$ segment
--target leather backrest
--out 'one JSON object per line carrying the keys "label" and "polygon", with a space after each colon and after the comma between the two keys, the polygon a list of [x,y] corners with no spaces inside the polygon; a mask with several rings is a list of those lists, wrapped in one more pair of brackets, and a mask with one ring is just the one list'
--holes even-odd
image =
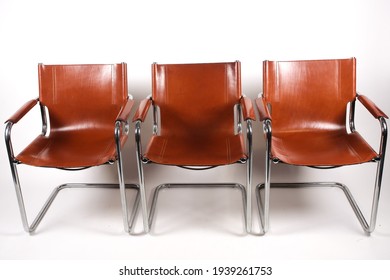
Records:
{"label": "leather backrest", "polygon": [[225,63],[173,64],[152,64],[152,96],[154,104],[158,106],[160,110],[161,122],[161,127],[160,131],[161,135],[168,134],[202,134],[225,133],[232,134],[234,130],[234,105],[238,103],[241,96],[241,87],[240,62]]}
{"label": "leather backrest", "polygon": [[273,132],[290,132],[306,130],[310,131],[321,130],[333,130],[346,129],[346,112],[348,103],[356,98],[356,72],[355,68],[356,64],[355,58],[348,59],[322,60],[294,61],[264,61],[263,66],[263,89],[265,100],[271,105],[272,125]]}
{"label": "leather backrest", "polygon": [[126,63],[120,64],[104,64],[58,65],[48,65],[38,64],[39,76],[39,98],[41,103],[48,108],[50,119],[51,131],[60,130],[99,129],[112,129],[116,117],[127,98],[127,80]]}

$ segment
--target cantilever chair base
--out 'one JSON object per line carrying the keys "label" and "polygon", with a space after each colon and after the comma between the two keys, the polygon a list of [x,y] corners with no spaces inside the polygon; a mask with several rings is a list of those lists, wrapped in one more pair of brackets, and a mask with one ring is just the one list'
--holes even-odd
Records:
{"label": "cantilever chair base", "polygon": [[[372,226],[368,224],[364,216],[359,207],[352,194],[347,186],[341,183],[335,182],[302,182],[300,183],[271,183],[270,186],[272,188],[296,188],[319,187],[336,187],[343,191],[352,208],[362,227],[365,233],[369,236],[373,230]],[[264,207],[261,195],[261,190],[265,188],[265,184],[258,184],[256,187],[256,195],[258,208],[260,219],[261,224],[260,225],[262,230],[261,234],[265,234],[267,230],[265,223],[264,211]],[[377,203],[377,199],[374,198],[374,203]]]}
{"label": "cantilever chair base", "polygon": [[[100,188],[115,189],[119,188],[119,184],[94,184],[88,183],[90,184],[80,183],[67,183],[56,187],[52,192],[48,198],[40,211],[37,215],[33,222],[29,226],[28,224],[26,215],[23,215],[24,219],[23,218],[23,223],[25,231],[31,234],[35,232],[36,229],[44,217],[59,192],[64,189],[77,188]],[[136,216],[139,204],[140,198],[139,186],[136,184],[125,184],[125,189],[136,189],[137,193],[131,215],[129,221],[129,228],[124,230],[130,233],[133,229]],[[19,203],[20,209],[22,213],[26,214],[25,206],[23,202]]]}
{"label": "cantilever chair base", "polygon": [[216,188],[230,188],[237,189],[241,190],[243,203],[243,207],[245,223],[245,228],[248,229],[248,224],[246,212],[246,207],[247,195],[246,188],[242,184],[234,183],[180,183],[174,183],[176,184],[169,183],[165,183],[167,184],[162,184],[156,187],[154,190],[151,207],[150,206],[149,221],[149,226],[151,229],[153,224],[159,193],[160,191],[165,189],[182,188],[211,188],[209,187]]}

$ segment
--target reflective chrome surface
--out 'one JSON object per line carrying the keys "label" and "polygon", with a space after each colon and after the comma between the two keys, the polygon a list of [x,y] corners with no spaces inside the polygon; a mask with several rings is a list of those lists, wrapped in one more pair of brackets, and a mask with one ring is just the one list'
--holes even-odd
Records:
{"label": "reflective chrome surface", "polygon": [[141,203],[143,219],[144,229],[146,233],[150,231],[149,226],[148,219],[147,206],[145,190],[144,177],[143,168],[142,164],[143,164],[142,154],[143,155],[142,151],[141,132],[141,121],[137,121],[135,124],[135,132],[136,150],[137,166],[138,170],[139,182],[141,197]]}

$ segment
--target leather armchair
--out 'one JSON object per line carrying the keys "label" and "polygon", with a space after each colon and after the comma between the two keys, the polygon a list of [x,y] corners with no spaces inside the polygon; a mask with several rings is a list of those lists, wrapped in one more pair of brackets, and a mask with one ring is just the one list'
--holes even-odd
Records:
{"label": "leather armchair", "polygon": [[[25,231],[34,232],[57,195],[64,188],[98,187],[111,188],[119,188],[121,196],[124,226],[126,231],[130,231],[133,224],[134,215],[129,221],[125,188],[132,188],[140,191],[139,186],[134,184],[125,184],[121,150],[128,137],[128,121],[134,101],[127,94],[127,68],[126,63],[121,64],[71,65],[38,65],[39,87],[39,98],[29,101],[6,120],[5,138],[12,175]],[[34,221],[30,225],[27,216],[17,169],[18,165],[23,164],[36,167],[56,168],[66,170],[78,170],[106,164],[111,164],[117,162],[119,184],[64,184],[55,188]],[[12,127],[17,123],[38,103],[41,110],[42,122],[42,133],[15,156],[11,141]],[[141,199],[144,194],[141,189]]]}
{"label": "leather armchair", "polygon": [[[323,186],[339,187],[344,192],[365,232],[371,233],[375,227],[383,171],[387,137],[386,115],[371,101],[366,96],[356,94],[356,58],[348,59],[320,60],[296,61],[263,61],[263,93],[256,101],[258,112],[263,125],[266,142],[265,169],[265,182],[257,186],[258,205],[263,233],[267,232],[269,225],[269,205],[270,189],[280,187]],[[366,220],[347,186],[337,182],[328,183],[324,182],[308,183],[271,183],[271,162],[322,169],[334,168],[349,165],[368,163],[376,163],[378,167],[375,179],[374,192],[370,222]],[[375,151],[356,130],[354,121],[356,100],[360,101],[371,114],[379,121],[381,128],[381,141],[379,150]],[[264,201],[260,192],[264,187]],[[347,106],[351,108],[347,119]]]}
{"label": "leather armchair", "polygon": [[[210,168],[244,162],[247,166],[247,185],[233,184],[233,186],[241,189],[244,195],[247,231],[251,232],[251,198],[250,200],[252,171],[251,159],[252,155],[252,139],[251,122],[256,119],[251,100],[241,94],[240,62],[236,61],[224,63],[174,64],[152,64],[152,95],[141,102],[133,119],[136,129],[137,156],[140,181],[140,185],[144,186],[144,177],[143,164],[151,163],[176,166],[198,171]],[[145,152],[142,151],[141,134],[141,124],[146,118],[148,110],[153,107],[153,135],[148,141]],[[201,184],[192,184],[188,181],[181,184],[163,184],[155,188],[153,200],[149,215],[150,227],[151,226],[157,201],[158,193],[162,188],[189,187],[200,187]],[[231,187],[231,184],[211,184],[202,187]],[[247,132],[246,142],[242,130],[242,118],[246,123]]]}

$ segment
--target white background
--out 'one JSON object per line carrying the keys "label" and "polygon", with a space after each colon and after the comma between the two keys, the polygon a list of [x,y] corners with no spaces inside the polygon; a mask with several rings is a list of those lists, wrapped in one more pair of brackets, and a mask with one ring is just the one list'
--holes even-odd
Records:
{"label": "white background", "polygon": [[[25,102],[38,96],[37,64],[94,63],[128,62],[129,93],[133,95],[136,105],[151,92],[150,65],[154,62],[167,63],[216,62],[240,60],[242,64],[242,84],[244,93],[253,100],[262,89],[262,60],[280,60],[339,58],[357,57],[357,88],[381,107],[384,112],[390,113],[390,76],[389,72],[390,54],[390,2],[385,0],[267,1],[214,1],[206,0],[174,1],[136,1],[104,0],[30,1],[0,0],[0,120],[4,121]],[[263,237],[244,234],[242,207],[239,193],[231,190],[169,190],[161,194],[155,225],[150,235],[128,236],[123,232],[119,192],[103,190],[68,190],[60,194],[35,234],[31,236],[23,231],[4,143],[0,148],[0,259],[101,259],[180,260],[309,259],[390,259],[390,165],[386,163],[376,232],[369,237],[364,234],[347,201],[339,190],[319,190],[273,191],[271,203],[271,230]],[[69,172],[20,166],[19,170],[30,221],[43,203],[53,187],[65,182],[117,182],[116,167],[101,167],[80,172]],[[272,166],[272,178],[276,181],[340,181],[350,186],[365,214],[369,214],[375,171],[374,163],[328,171],[282,166]],[[198,173],[171,167],[145,166],[147,198],[155,185],[166,182],[245,182],[245,166],[235,165]],[[21,123],[14,127],[13,142],[16,153],[40,132],[39,112],[36,107]],[[356,120],[357,128],[377,150],[379,144],[379,124],[358,105]],[[264,180],[264,143],[260,122],[254,122],[254,185]],[[126,182],[137,183],[134,140],[130,137],[125,149]],[[150,118],[143,127],[143,141],[151,134]],[[258,231],[257,211],[253,208],[254,230]],[[142,232],[142,219],[138,218],[136,232]]]}

